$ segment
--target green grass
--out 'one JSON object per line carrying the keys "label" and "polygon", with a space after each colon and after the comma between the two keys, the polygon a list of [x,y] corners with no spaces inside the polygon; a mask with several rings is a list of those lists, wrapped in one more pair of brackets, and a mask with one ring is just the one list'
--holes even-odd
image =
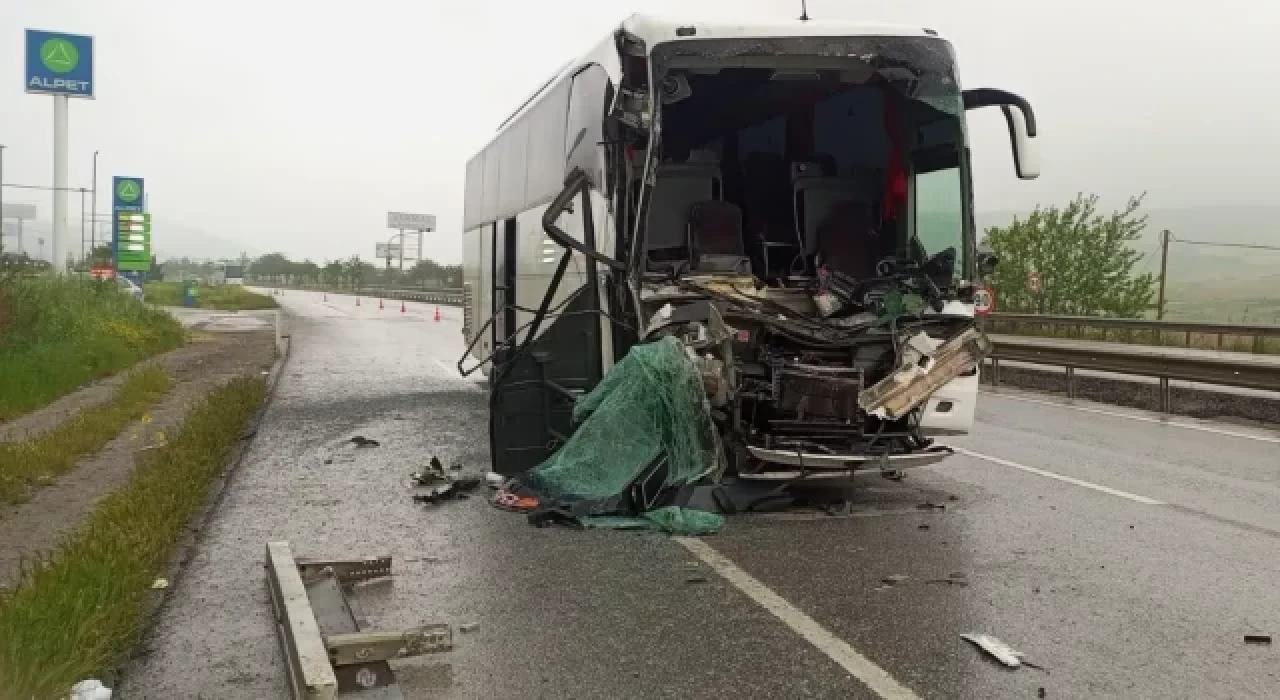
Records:
{"label": "green grass", "polygon": [[148,357],[181,346],[185,334],[180,324],[167,314],[120,293],[114,284],[74,278],[28,277],[0,273],[0,422],[40,407],[92,381],[113,374]]}
{"label": "green grass", "polygon": [[173,547],[194,512],[205,502],[210,484],[223,468],[231,450],[265,397],[265,381],[256,378],[235,380],[213,392],[189,413],[182,427],[166,447],[144,454],[129,484],[103,500],[61,548],[39,566],[27,566],[14,590],[0,597],[0,698],[60,698],[76,681],[87,678],[112,679],[115,668],[139,638],[145,625],[144,604],[153,580],[163,573]]}
{"label": "green grass", "polygon": [[[215,286],[201,285],[198,289],[196,304],[198,308],[232,311],[270,309],[278,307],[275,300],[269,296],[256,293],[237,285],[219,285]],[[183,306],[183,286],[176,282],[149,282],[144,285],[145,298],[151,303],[164,306]]]}
{"label": "green grass", "polygon": [[33,489],[51,483],[55,477],[72,470],[81,457],[95,453],[124,430],[129,423],[143,417],[170,389],[170,378],[162,368],[152,366],[136,371],[127,378],[116,395],[105,403],[82,409],[51,430],[33,438],[14,442],[0,442],[0,501],[12,504],[26,501]]}

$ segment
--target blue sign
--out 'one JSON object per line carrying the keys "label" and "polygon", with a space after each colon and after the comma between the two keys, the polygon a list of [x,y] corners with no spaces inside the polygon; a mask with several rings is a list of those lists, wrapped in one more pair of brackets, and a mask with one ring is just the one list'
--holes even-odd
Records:
{"label": "blue sign", "polygon": [[135,177],[115,176],[112,181],[113,239],[114,263],[117,271],[145,271],[151,268],[150,215],[145,213],[145,202],[144,179]]}
{"label": "blue sign", "polygon": [[93,98],[93,72],[92,37],[87,36],[27,29],[26,34],[26,56],[25,87],[27,92],[89,98]]}

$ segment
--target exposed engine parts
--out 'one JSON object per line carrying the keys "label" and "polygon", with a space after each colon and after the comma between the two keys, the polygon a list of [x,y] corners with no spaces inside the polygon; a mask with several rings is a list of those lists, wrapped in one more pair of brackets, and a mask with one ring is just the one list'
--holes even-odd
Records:
{"label": "exposed engine parts", "polygon": [[[883,277],[858,283],[838,275],[821,275],[791,287],[756,287],[751,276],[687,278],[645,288],[649,302],[657,307],[646,330],[646,340],[672,334],[681,340],[700,371],[714,420],[722,435],[729,463],[739,476],[764,478],[771,470],[806,465],[814,469],[850,470],[883,457],[916,453],[928,449],[932,441],[920,433],[920,412],[927,399],[949,381],[974,369],[991,347],[970,316],[938,313],[948,299],[922,267],[904,271],[888,269]],[[793,455],[781,466],[775,455]]]}

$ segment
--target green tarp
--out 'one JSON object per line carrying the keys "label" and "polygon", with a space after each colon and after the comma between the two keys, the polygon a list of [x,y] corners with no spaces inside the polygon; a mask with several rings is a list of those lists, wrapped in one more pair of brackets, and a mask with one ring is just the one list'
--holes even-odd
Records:
{"label": "green tarp", "polygon": [[[580,398],[574,406],[573,419],[578,428],[562,448],[527,474],[524,482],[547,500],[568,504],[615,502],[655,459],[665,452],[669,460],[665,487],[676,487],[694,481],[708,472],[714,464],[719,447],[701,376],[679,340],[671,337],[633,347],[591,392]],[[686,530],[708,531],[706,513],[676,519],[666,510],[663,515],[645,516],[643,524],[629,524],[667,531]],[[589,511],[604,516],[608,507]]]}

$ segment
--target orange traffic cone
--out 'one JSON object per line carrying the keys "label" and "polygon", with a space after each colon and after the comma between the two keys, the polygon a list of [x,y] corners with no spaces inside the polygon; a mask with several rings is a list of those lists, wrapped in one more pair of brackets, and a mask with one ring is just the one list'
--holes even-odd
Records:
{"label": "orange traffic cone", "polygon": [[433,321],[437,322],[441,321],[441,316],[440,311],[437,305],[435,308]]}
{"label": "orange traffic cone", "polygon": [[405,311],[407,311],[405,302],[402,300],[401,308],[400,311],[402,314],[407,312]]}

